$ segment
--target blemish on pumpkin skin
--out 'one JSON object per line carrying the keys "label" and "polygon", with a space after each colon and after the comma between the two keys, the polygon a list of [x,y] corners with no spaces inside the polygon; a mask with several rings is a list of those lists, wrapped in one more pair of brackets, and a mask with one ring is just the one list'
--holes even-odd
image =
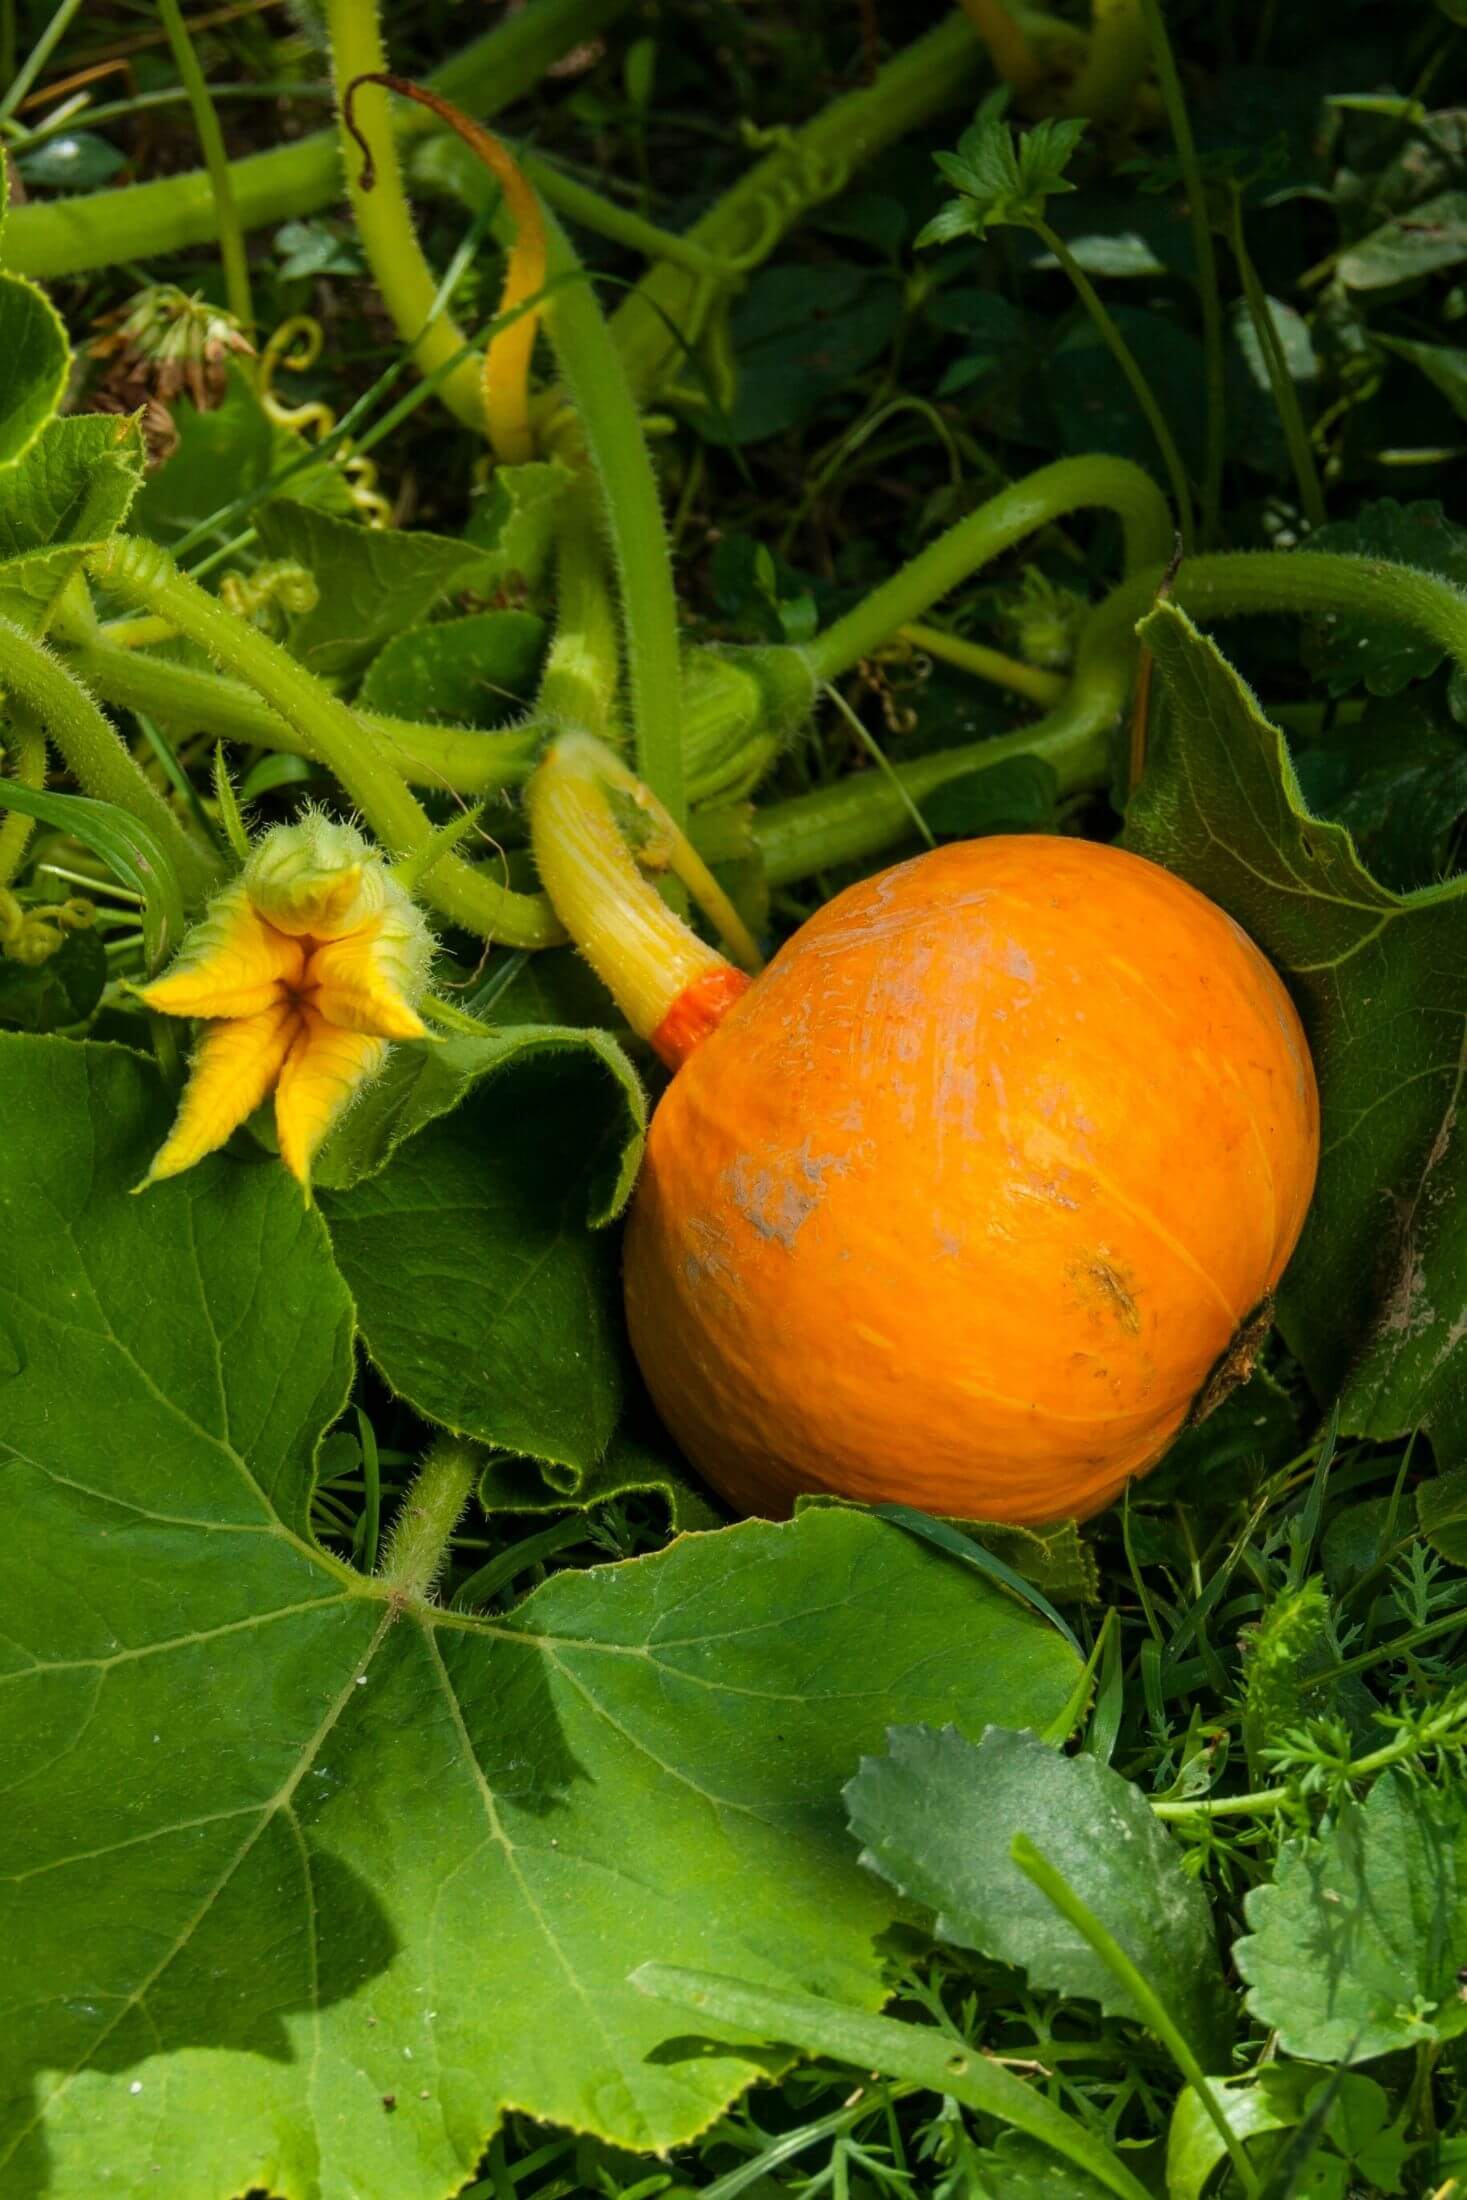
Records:
{"label": "blemish on pumpkin skin", "polygon": [[813,1155],[807,1140],[798,1152],[768,1166],[759,1166],[750,1155],[739,1155],[724,1177],[733,1206],[759,1235],[791,1251],[804,1222],[820,1207],[827,1173],[845,1174],[850,1162],[840,1155]]}
{"label": "blemish on pumpkin skin", "polygon": [[1087,1302],[1110,1313],[1128,1335],[1140,1334],[1141,1318],[1135,1295],[1123,1273],[1101,1252],[1071,1269],[1071,1275]]}

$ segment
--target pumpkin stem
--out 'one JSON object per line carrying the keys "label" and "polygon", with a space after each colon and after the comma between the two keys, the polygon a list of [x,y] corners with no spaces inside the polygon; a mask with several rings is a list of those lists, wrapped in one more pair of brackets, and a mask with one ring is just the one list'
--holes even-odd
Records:
{"label": "pumpkin stem", "polygon": [[[567,931],[610,991],[633,1030],[651,1042],[663,1060],[676,1069],[715,1026],[761,964],[757,946],[726,894],[659,801],[607,746],[587,733],[574,731],[561,735],[547,751],[526,789],[532,844],[543,885]],[[648,873],[667,872],[680,881],[744,970],[706,943],[662,900]]]}

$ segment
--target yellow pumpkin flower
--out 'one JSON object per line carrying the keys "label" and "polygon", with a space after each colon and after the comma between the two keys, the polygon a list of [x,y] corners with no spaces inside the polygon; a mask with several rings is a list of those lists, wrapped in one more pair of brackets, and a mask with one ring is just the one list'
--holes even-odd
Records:
{"label": "yellow pumpkin flower", "polygon": [[165,974],[139,993],[155,1012],[205,1020],[175,1123],[140,1189],[179,1173],[220,1147],[273,1091],[280,1156],[305,1187],[316,1151],[345,1108],[383,1064],[392,1040],[422,1040],[428,1033],[415,1007],[426,989],[432,944],[426,923],[382,857],[351,827],[312,812],[296,824],[274,828],[256,845],[238,879],[216,898]]}

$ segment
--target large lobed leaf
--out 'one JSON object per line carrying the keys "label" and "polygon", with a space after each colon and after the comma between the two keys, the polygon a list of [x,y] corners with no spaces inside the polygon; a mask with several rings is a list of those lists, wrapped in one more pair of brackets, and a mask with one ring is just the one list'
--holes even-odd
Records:
{"label": "large lobed leaf", "polygon": [[1467,1042],[1467,881],[1455,880],[1399,896],[1380,886],[1361,865],[1347,830],[1308,813],[1285,743],[1227,661],[1174,606],[1161,605],[1141,625],[1165,690],[1146,777],[1129,810],[1129,844],[1180,873],[1232,914],[1271,958],[1290,986],[1307,1029],[1322,1096],[1322,1159],[1311,1215],[1280,1295],[1280,1320],[1321,1398],[1342,1394],[1342,1427],[1388,1439],[1425,1424],[1443,1459],[1467,1459],[1467,1147],[1459,1117]]}
{"label": "large lobed leaf", "polygon": [[465,2179],[505,2102],[635,2146],[663,2146],[697,2131],[754,2072],[734,2048],[686,2061],[659,2051],[682,2022],[625,1984],[646,1960],[707,1966],[868,2006],[882,1993],[876,1939],[894,1916],[894,1898],[856,1864],[842,1825],[839,1782],[892,1721],[1052,1723],[1076,1683],[1074,1654],[1019,1604],[872,1517],[838,1509],[681,1540],[651,1559],[552,1578],[505,1622],[438,1610],[353,1574],[314,1545],[307,1526],[314,1442],[346,1397],[353,1312],[321,1222],[273,1164],[220,1158],[140,1199],[128,1198],[169,1112],[149,1066],[113,1047],[14,1037],[0,1043],[8,1132],[0,1151],[0,1467],[7,1521],[0,1600],[0,1784],[9,1799],[0,1928],[0,2190],[18,2195],[126,2192],[440,2195]]}

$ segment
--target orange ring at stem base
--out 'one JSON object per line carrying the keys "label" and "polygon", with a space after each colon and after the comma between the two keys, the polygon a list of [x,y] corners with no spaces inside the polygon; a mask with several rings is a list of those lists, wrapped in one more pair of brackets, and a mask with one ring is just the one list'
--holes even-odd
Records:
{"label": "orange ring at stem base", "polygon": [[655,1051],[666,1066],[676,1071],[719,1024],[731,1007],[750,986],[751,978],[731,965],[723,964],[704,972],[683,989],[649,1038]]}

